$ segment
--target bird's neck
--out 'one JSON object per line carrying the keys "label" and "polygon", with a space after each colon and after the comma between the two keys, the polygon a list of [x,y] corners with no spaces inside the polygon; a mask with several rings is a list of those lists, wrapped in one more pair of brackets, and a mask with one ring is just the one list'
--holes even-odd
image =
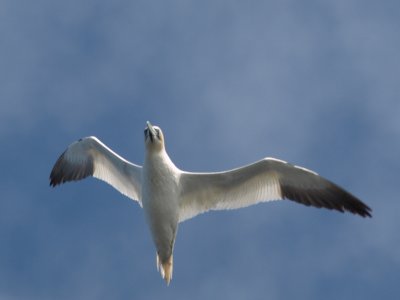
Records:
{"label": "bird's neck", "polygon": [[165,150],[164,149],[160,151],[147,151],[146,154],[145,158],[144,165],[149,167],[162,168],[177,169],[175,165],[170,158]]}

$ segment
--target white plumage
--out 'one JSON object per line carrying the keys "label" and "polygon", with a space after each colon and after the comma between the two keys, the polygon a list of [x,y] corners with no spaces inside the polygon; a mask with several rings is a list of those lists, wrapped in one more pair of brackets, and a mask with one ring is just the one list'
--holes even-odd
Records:
{"label": "white plumage", "polygon": [[203,173],[193,173],[180,170],[174,165],[165,150],[163,133],[160,128],[147,122],[145,133],[146,154],[143,167],[131,163],[114,152],[95,137],[87,137],[71,144],[58,159],[50,173],[50,185],[54,186],[68,181],[77,180],[92,176],[106,182],[123,194],[136,201],[143,207],[157,252],[157,265],[163,278],[169,283],[172,277],[173,261],[173,250],[178,224],[199,214],[211,210],[234,209],[248,206],[261,202],[273,200],[288,199],[307,205],[337,210],[342,212],[348,211],[363,217],[370,216],[371,209],[358,199],[343,189],[312,171],[301,167],[295,166],[274,158],[266,158],[252,164],[225,172]]}

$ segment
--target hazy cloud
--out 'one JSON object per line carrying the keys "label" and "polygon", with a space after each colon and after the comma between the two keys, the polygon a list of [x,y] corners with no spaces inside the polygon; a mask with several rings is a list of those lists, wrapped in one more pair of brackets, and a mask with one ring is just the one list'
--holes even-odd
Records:
{"label": "hazy cloud", "polygon": [[[5,1],[0,4],[0,32],[3,42],[0,52],[0,138],[2,142],[0,225],[0,240],[5,241],[0,250],[0,299],[95,299],[161,297],[166,299],[224,297],[234,299],[266,297],[276,299],[299,298],[304,299],[391,298],[399,292],[396,280],[400,265],[397,212],[400,208],[395,191],[399,169],[399,100],[399,4],[394,1],[331,1],[320,3],[312,1],[254,1],[250,3],[226,1],[174,1],[170,2],[126,1]],[[174,280],[167,290],[155,270],[155,252],[141,211],[136,205],[103,184],[89,180],[55,189],[48,189],[47,178],[52,164],[67,144],[84,135],[97,135],[119,153],[140,164],[143,157],[142,130],[147,119],[164,129],[170,155],[180,168],[196,171],[220,170],[246,164],[266,156],[275,156],[311,168],[349,189],[372,206],[374,217],[369,220],[308,208],[287,202],[272,203],[235,211],[206,214],[182,224],[176,245]]]}

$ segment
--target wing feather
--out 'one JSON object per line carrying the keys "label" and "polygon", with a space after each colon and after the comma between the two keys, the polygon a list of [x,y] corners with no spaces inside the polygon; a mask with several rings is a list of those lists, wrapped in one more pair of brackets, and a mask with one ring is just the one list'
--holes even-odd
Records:
{"label": "wing feather", "polygon": [[106,182],[123,194],[132,199],[141,202],[140,196],[141,194],[141,167],[131,163],[117,154],[95,137],[87,137],[71,144],[61,155],[56,162],[50,174],[50,185],[54,187],[57,185],[70,181],[75,181],[83,179],[89,176],[92,176]]}
{"label": "wing feather", "polygon": [[308,206],[321,207],[332,209],[342,212],[348,211],[363,217],[370,216],[371,209],[357,198],[335,184],[327,180],[310,170],[287,163],[283,161],[271,158],[266,158],[257,162],[244,167],[224,172],[208,173],[195,173],[183,172],[180,179],[181,187],[180,222],[193,217],[209,210],[234,209],[249,206],[261,202],[276,200],[289,199]]}

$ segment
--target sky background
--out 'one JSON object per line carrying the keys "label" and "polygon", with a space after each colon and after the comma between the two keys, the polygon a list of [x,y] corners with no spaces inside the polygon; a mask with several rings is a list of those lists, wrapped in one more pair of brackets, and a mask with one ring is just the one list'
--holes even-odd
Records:
{"label": "sky background", "polygon": [[[400,2],[391,0],[263,1],[234,1],[212,0],[197,1],[57,0],[2,0],[0,6],[0,300],[41,299],[366,299],[396,299],[400,293],[400,202],[398,198],[400,163]],[[351,191],[373,209],[373,219],[306,207],[290,201],[273,202],[239,210],[207,213],[181,224],[175,246],[173,279],[168,289],[156,270],[154,247],[140,207],[102,182],[92,179],[64,185],[55,189],[49,187],[48,177],[55,160],[70,143],[83,136],[94,135],[131,162],[142,164],[144,155],[143,130],[147,119],[164,129],[168,154],[179,168],[190,171],[219,171],[241,166],[268,156],[276,157],[311,169]]]}

